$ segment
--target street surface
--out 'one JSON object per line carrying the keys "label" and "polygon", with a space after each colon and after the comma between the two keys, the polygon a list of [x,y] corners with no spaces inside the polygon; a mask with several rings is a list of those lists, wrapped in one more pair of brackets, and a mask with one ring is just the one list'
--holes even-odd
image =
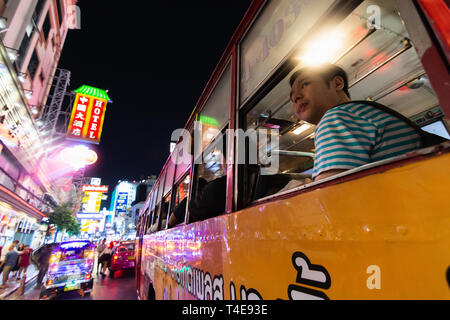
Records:
{"label": "street surface", "polygon": [[[115,278],[110,278],[107,271],[106,276],[103,277],[95,272],[93,290],[90,296],[81,297],[77,291],[70,292],[51,298],[54,300],[137,300],[136,285],[135,286],[134,270],[129,270],[125,271],[117,271],[115,274]],[[34,284],[32,287],[25,291],[24,296],[18,296],[14,294],[6,300],[39,300],[40,289],[37,289]]]}

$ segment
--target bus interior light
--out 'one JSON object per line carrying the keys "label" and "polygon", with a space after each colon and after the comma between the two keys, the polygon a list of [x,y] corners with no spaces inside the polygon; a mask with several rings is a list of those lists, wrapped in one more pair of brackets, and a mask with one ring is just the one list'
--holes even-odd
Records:
{"label": "bus interior light", "polygon": [[342,48],[344,40],[335,32],[329,32],[322,35],[316,38],[304,47],[304,51],[299,57],[300,62],[304,66],[317,66],[326,62],[332,63],[334,59]]}
{"label": "bus interior light", "polygon": [[295,129],[294,131],[293,129],[293,134],[298,135],[299,135],[303,132],[310,128],[311,126],[310,124],[306,123],[303,124]]}

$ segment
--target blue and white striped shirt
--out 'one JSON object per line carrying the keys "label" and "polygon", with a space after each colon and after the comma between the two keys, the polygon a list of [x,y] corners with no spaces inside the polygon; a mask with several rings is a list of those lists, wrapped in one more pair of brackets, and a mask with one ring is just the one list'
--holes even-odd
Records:
{"label": "blue and white striped shirt", "polygon": [[327,111],[320,121],[315,131],[315,156],[313,177],[332,169],[342,169],[346,170],[355,168],[365,164],[400,155],[420,147],[420,136],[412,127],[403,121],[381,110],[369,105],[350,102],[333,108]]}

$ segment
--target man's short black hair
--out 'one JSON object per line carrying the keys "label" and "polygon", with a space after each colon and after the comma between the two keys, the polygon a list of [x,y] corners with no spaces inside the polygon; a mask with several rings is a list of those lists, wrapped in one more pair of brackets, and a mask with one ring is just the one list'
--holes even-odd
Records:
{"label": "man's short black hair", "polygon": [[310,70],[314,73],[319,74],[324,80],[328,86],[330,81],[336,76],[342,77],[344,81],[344,85],[343,90],[346,95],[350,98],[350,94],[348,90],[348,77],[345,71],[340,67],[330,63],[329,63],[315,67],[309,66],[311,67],[304,67],[298,70],[291,75],[289,82],[291,87],[296,79],[303,73]]}

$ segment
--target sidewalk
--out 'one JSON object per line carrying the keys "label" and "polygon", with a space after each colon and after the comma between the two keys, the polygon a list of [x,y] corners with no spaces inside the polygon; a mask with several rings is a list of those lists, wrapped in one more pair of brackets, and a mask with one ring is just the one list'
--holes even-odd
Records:
{"label": "sidewalk", "polygon": [[[15,280],[12,276],[10,273],[6,288],[4,289],[0,289],[0,300],[4,300],[5,299],[9,296],[15,293],[20,286],[20,281]],[[28,268],[25,285],[26,286],[36,279],[38,274],[38,270],[32,262]]]}

